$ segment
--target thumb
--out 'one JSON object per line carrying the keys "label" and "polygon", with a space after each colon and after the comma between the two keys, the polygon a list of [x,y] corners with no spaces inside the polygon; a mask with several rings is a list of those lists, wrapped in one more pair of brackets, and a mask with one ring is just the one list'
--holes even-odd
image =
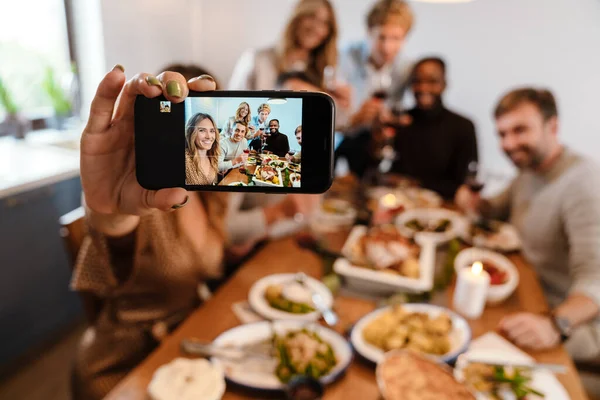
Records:
{"label": "thumb", "polygon": [[146,191],[145,200],[145,206],[149,208],[165,211],[170,211],[178,209],[186,205],[189,199],[189,194],[184,188],[169,188],[167,189],[163,189],[156,191]]}

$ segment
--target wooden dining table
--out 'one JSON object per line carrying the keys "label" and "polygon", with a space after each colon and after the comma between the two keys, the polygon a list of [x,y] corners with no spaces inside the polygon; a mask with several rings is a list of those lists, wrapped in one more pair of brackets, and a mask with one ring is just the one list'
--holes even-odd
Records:
{"label": "wooden dining table", "polygon": [[[293,238],[287,238],[269,242],[248,261],[206,302],[194,312],[151,354],[110,392],[106,400],[136,400],[147,399],[147,387],[156,369],[178,357],[185,357],[180,350],[181,339],[194,337],[204,341],[211,341],[225,331],[241,324],[232,310],[232,305],[246,300],[251,286],[258,280],[270,274],[302,271],[316,278],[321,278],[324,268],[324,260],[312,251],[301,248]],[[541,313],[549,310],[537,276],[532,269],[519,254],[508,256],[516,265],[520,275],[520,283],[514,294],[507,301],[495,306],[487,306],[482,317],[476,320],[469,321],[474,339],[495,329],[499,321],[508,314],[521,311]],[[376,381],[374,366],[356,356],[345,375],[326,389],[324,400],[377,400],[381,398]],[[528,353],[539,362],[563,364],[567,369],[566,374],[556,376],[574,400],[583,400],[587,397],[572,359],[562,345],[549,350]],[[338,293],[333,305],[341,320],[334,328],[344,335],[352,325],[363,316],[377,307],[376,301]],[[228,385],[224,400],[280,398],[276,396],[244,390]],[[453,284],[435,297],[434,303],[450,307],[453,290]]]}

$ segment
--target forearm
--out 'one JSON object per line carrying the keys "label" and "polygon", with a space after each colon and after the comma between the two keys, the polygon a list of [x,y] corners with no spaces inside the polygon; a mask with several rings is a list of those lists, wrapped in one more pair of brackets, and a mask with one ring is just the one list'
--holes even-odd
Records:
{"label": "forearm", "polygon": [[600,308],[596,302],[587,295],[578,293],[573,293],[561,304],[554,310],[554,315],[567,319],[572,327],[576,327],[588,323],[597,317],[600,312]]}

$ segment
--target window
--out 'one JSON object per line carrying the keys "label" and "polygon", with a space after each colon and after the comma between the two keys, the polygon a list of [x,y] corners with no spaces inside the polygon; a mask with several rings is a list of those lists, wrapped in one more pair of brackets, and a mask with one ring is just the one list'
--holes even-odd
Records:
{"label": "window", "polygon": [[[71,66],[65,7],[65,0],[3,0],[2,9],[0,13],[0,77],[21,113],[29,119],[37,119],[50,116],[54,113],[53,102],[43,87],[49,68],[53,71],[55,81],[64,91],[71,102],[76,96],[77,90],[75,78]],[[0,104],[0,122],[4,119],[5,111]]]}

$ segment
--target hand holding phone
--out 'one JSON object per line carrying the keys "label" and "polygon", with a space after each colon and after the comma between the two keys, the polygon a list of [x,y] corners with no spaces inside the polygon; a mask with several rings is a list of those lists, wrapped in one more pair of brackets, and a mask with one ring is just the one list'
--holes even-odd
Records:
{"label": "hand holding phone", "polygon": [[[199,91],[216,89],[214,82],[206,79],[196,80],[188,85],[181,74],[170,72],[164,72],[157,77],[161,87],[146,82],[147,74],[137,75],[126,83],[125,75],[121,68],[115,67],[100,83],[92,103],[90,115],[87,125],[82,133],[80,171],[83,190],[87,207],[100,214],[108,215],[135,216],[144,215],[153,209],[168,210],[185,202],[187,198],[186,190],[182,188],[168,188],[157,190],[143,188],[136,179],[136,167],[131,161],[134,150],[134,126],[136,97],[141,96],[148,99],[161,96],[174,104],[182,102],[190,89]],[[170,95],[167,90],[167,86],[175,89],[177,96]]]}
{"label": "hand holding phone", "polygon": [[[215,91],[211,92],[190,92],[183,102],[172,104],[163,98],[149,99],[138,95],[135,107],[135,131],[136,175],[142,187],[153,190],[172,187],[182,187],[188,190],[233,191],[276,193],[322,193],[329,188],[333,179],[333,141],[335,106],[331,97],[323,93],[310,92],[248,91]],[[266,120],[260,121],[257,137],[246,142],[248,135],[248,123],[237,120],[231,134],[219,134],[218,128],[234,114],[241,103],[249,104],[252,110],[262,110],[261,120],[268,109]],[[291,164],[286,157],[292,147],[301,149],[302,158]],[[257,153],[251,156],[239,153],[246,145]],[[243,173],[239,169],[240,164],[244,164]],[[303,136],[297,132],[310,132]]]}

